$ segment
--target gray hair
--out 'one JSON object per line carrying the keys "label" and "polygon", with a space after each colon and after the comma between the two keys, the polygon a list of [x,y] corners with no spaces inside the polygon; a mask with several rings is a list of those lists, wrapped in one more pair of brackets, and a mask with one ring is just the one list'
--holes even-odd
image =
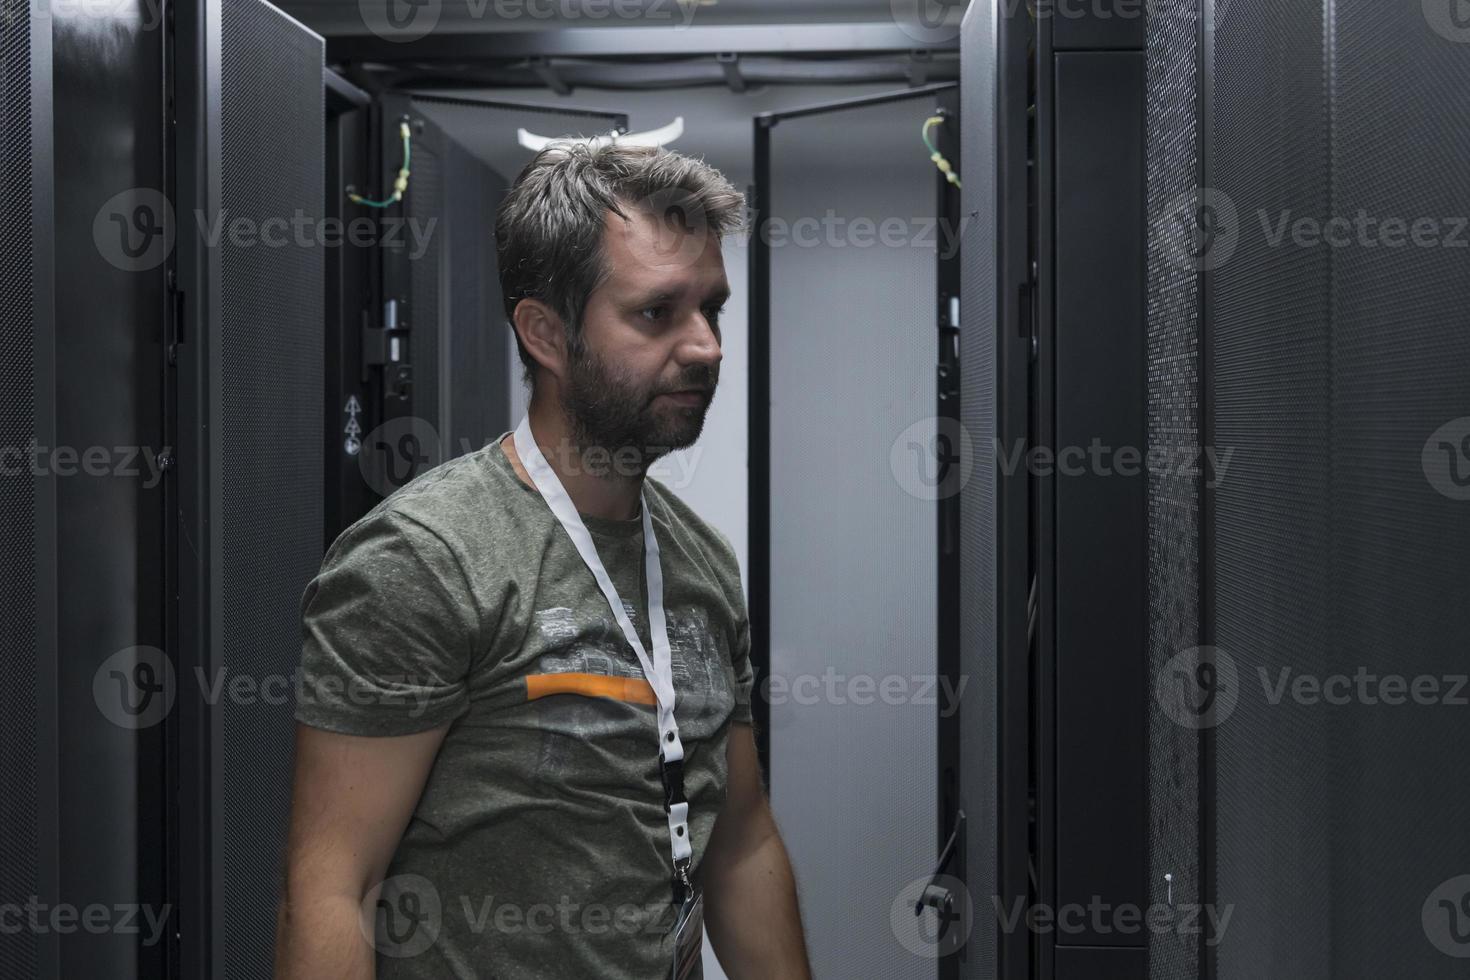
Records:
{"label": "gray hair", "polygon": [[[494,234],[506,319],[511,322],[520,299],[536,298],[555,310],[565,326],[568,349],[573,355],[583,354],[582,321],[589,295],[609,277],[603,246],[604,224],[609,210],[627,220],[627,205],[662,220],[672,214],[693,231],[702,227],[719,239],[744,228],[745,199],[719,171],[699,160],[659,147],[555,142],[538,152],[521,172],[497,211]],[[516,334],[516,341],[526,383],[534,385],[536,363]]]}

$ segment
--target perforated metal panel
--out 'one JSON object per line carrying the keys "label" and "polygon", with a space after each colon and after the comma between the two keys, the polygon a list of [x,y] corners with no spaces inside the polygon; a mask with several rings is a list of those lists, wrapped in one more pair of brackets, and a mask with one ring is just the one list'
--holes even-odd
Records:
{"label": "perforated metal panel", "polygon": [[[1466,925],[1455,893],[1436,906],[1435,890],[1470,869],[1470,785],[1460,778],[1470,713],[1442,700],[1465,668],[1470,606],[1464,601],[1470,534],[1463,498],[1470,397],[1463,368],[1470,359],[1464,250],[1452,241],[1470,208],[1463,103],[1443,97],[1470,81],[1465,39],[1446,4],[1304,3],[1217,3],[1210,146],[1213,182],[1238,212],[1239,244],[1214,274],[1213,317],[1217,441],[1235,455],[1219,487],[1216,550],[1218,640],[1239,674],[1238,703],[1218,727],[1218,902],[1234,913],[1218,959],[1220,977],[1454,977],[1464,970],[1451,954]],[[1438,678],[1440,703],[1384,703],[1382,678]],[[1338,693],[1340,703],[1279,686],[1303,676]]]}
{"label": "perforated metal panel", "polygon": [[449,186],[453,189],[455,205],[443,218],[448,227],[441,232],[449,244],[448,279],[453,287],[448,297],[445,358],[449,381],[445,427],[452,456],[476,449],[520,420],[509,415],[504,389],[508,371],[503,308],[494,255],[493,212],[506,189],[505,182],[453,143],[448,156]]}
{"label": "perforated metal panel", "polygon": [[1233,256],[1213,273],[1215,441],[1234,456],[1217,490],[1217,643],[1236,665],[1243,692],[1233,713],[1218,726],[1218,903],[1235,911],[1218,956],[1220,978],[1273,976],[1326,977],[1332,939],[1330,907],[1324,900],[1329,866],[1328,719],[1319,711],[1266,703],[1258,694],[1258,670],[1285,667],[1318,675],[1330,663],[1330,579],[1324,572],[1329,546],[1331,340],[1328,317],[1329,261],[1324,251],[1273,247],[1259,232],[1258,214],[1290,213],[1322,218],[1329,205],[1327,98],[1323,74],[1321,4],[1315,0],[1217,5],[1211,161],[1214,185],[1235,204],[1241,235]]}
{"label": "perforated metal panel", "polygon": [[[1335,673],[1463,679],[1470,666],[1470,364],[1470,170],[1470,128],[1464,99],[1444,96],[1470,90],[1470,32],[1454,5],[1335,0],[1329,55],[1332,100],[1331,213],[1354,219],[1353,246],[1329,248],[1331,343],[1330,550],[1327,563],[1331,607],[1330,662]],[[1463,977],[1469,947],[1464,882],[1443,898],[1458,906],[1452,912],[1428,900],[1439,884],[1470,872],[1470,778],[1463,778],[1470,735],[1470,707],[1460,703],[1357,704],[1328,716],[1333,977]]]}
{"label": "perforated metal panel", "polygon": [[[907,466],[914,446],[930,446],[935,428],[936,297],[935,171],[916,135],[934,103],[921,97],[780,120],[770,133],[770,325],[770,672],[790,693],[772,696],[769,717],[771,799],[796,869],[814,973],[819,976],[927,977],[935,974],[935,962],[904,948],[890,923],[894,904],[909,883],[932,872],[936,851],[936,690],[916,698],[915,679],[936,677],[936,512],[894,468],[895,446]],[[851,696],[849,682],[865,676],[872,684],[902,677],[911,697]],[[890,218],[900,223],[897,235],[880,241],[875,230]]]}
{"label": "perforated metal panel", "polygon": [[[0,142],[0,180],[8,205],[0,216],[0,285],[5,297],[0,309],[0,384],[6,394],[0,400],[0,444],[8,453],[0,472],[0,523],[5,543],[0,552],[0,661],[5,665],[6,683],[0,686],[0,740],[4,755],[5,792],[0,795],[0,840],[5,843],[0,865],[0,893],[14,901],[38,894],[40,882],[38,826],[38,668],[51,651],[43,651],[37,576],[38,487],[43,486],[23,463],[25,448],[39,436],[37,386],[39,332],[51,326],[38,320],[35,290],[36,248],[44,244],[33,236],[33,163],[31,9],[20,6],[0,26],[0,113],[4,126]],[[39,975],[41,937],[35,930],[7,928],[0,935],[0,979],[26,980]]]}
{"label": "perforated metal panel", "polygon": [[[1000,895],[996,864],[998,847],[997,692],[999,643],[997,618],[998,520],[996,473],[990,449],[992,438],[1001,435],[997,413],[999,363],[997,305],[999,269],[997,195],[997,78],[1000,68],[995,11],[990,3],[973,4],[964,18],[961,40],[962,78],[961,110],[963,214],[968,222],[962,239],[961,294],[961,423],[971,436],[970,478],[961,491],[960,604],[961,675],[970,678],[961,715],[960,782],[967,818],[965,885],[983,910],[991,895]],[[997,967],[996,934],[986,916],[971,933],[963,977],[993,978]]]}
{"label": "perforated metal panel", "polygon": [[443,346],[441,253],[443,229],[440,225],[448,209],[443,196],[443,161],[437,148],[420,144],[412,159],[411,189],[404,210],[408,220],[429,231],[422,246],[411,246],[412,235],[403,240],[409,250],[408,271],[411,289],[410,332],[415,370],[413,389],[414,416],[427,422],[444,439],[445,433],[442,428],[444,385],[440,382],[447,370]]}
{"label": "perforated metal panel", "polygon": [[[214,427],[217,479],[213,641],[226,677],[291,678],[299,657],[298,602],[321,560],[323,505],[324,264],[320,245],[235,245],[227,236],[220,248],[218,366],[219,416]],[[227,0],[222,5],[220,202],[228,215],[265,219],[323,215],[324,105],[321,40],[273,8],[255,0]],[[220,835],[214,872],[221,901],[213,913],[224,959],[214,968],[230,979],[271,976],[279,876],[289,803],[293,724],[290,698],[220,699],[219,796],[214,802]]]}
{"label": "perforated metal panel", "polygon": [[[1200,172],[1197,145],[1199,0],[1169,0],[1148,7],[1146,69],[1147,73],[1146,168],[1151,231],[1148,251],[1147,446],[1178,462],[1197,456],[1200,439],[1200,327],[1198,282],[1194,264],[1181,260],[1193,230],[1191,218],[1197,213]],[[1158,679],[1175,656],[1197,645],[1199,634],[1199,477],[1184,468],[1152,468],[1148,487],[1149,677]],[[1149,699],[1150,902],[1193,903],[1199,902],[1199,734],[1175,722],[1153,698]],[[1154,980],[1191,980],[1198,975],[1198,937],[1167,932],[1151,937],[1148,972]]]}

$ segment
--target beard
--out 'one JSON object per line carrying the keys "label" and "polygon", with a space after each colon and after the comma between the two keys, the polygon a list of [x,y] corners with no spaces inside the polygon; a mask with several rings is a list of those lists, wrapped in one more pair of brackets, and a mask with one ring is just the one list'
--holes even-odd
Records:
{"label": "beard", "polygon": [[[641,386],[609,365],[593,351],[583,350],[569,356],[567,385],[562,393],[562,408],[568,420],[577,452],[596,449],[593,460],[583,459],[588,472],[605,477],[615,466],[621,475],[644,475],[653,462],[670,452],[690,446],[698,439],[717,383],[718,371],[700,366],[692,367],[671,386]],[[663,392],[689,388],[705,390],[709,395],[702,405],[686,407],[667,400],[654,401]]]}

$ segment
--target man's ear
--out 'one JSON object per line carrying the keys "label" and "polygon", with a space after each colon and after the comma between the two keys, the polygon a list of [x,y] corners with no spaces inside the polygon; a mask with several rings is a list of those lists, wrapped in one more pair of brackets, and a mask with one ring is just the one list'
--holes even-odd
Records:
{"label": "man's ear", "polygon": [[522,344],[541,368],[562,382],[565,377],[566,353],[565,334],[560,316],[545,303],[533,298],[524,298],[519,301],[514,311],[513,325]]}

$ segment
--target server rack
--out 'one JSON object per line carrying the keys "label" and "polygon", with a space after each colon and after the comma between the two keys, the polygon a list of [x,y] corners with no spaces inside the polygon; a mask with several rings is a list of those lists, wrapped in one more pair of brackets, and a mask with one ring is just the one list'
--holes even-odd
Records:
{"label": "server rack", "polygon": [[989,2],[970,5],[961,26],[963,179],[960,362],[960,419],[969,436],[970,476],[960,495],[960,674],[972,679],[960,714],[959,805],[966,816],[963,855],[956,871],[974,911],[973,929],[961,953],[962,977],[1023,980],[1034,975],[1035,953],[1026,930],[1004,928],[994,909],[1033,902],[1031,856],[1033,848],[1031,635],[1035,626],[1031,595],[1037,565],[1032,548],[1031,486],[1026,469],[997,466],[997,451],[1026,444],[1030,436],[1033,347],[1036,331],[1034,216],[1032,21],[1022,8]]}
{"label": "server rack", "polygon": [[966,707],[990,720],[967,728],[963,746],[969,812],[981,815],[967,855],[966,881],[985,926],[971,942],[970,976],[1135,977],[1147,973],[1148,936],[1086,925],[1080,930],[1037,926],[1015,913],[1106,905],[1144,909],[1148,903],[1149,816],[1148,493],[1143,476],[1111,474],[1094,462],[1068,466],[1094,446],[1142,454],[1146,446],[1145,22],[1123,4],[1017,7],[985,2],[967,12],[962,41],[962,78],[975,92],[967,125],[966,213],[981,222],[982,236],[967,259],[963,413],[976,447],[976,479],[964,498],[965,663],[989,699]]}
{"label": "server rack", "polygon": [[365,437],[380,421],[373,393],[374,377],[364,355],[364,337],[377,306],[379,266],[376,247],[369,237],[347,233],[350,227],[371,226],[371,219],[352,206],[344,191],[379,187],[377,155],[371,151],[374,120],[373,95],[329,68],[324,71],[327,99],[325,211],[328,219],[340,222],[344,232],[341,244],[326,254],[326,378],[324,388],[324,443],[325,477],[324,550],[355,519],[368,511],[380,499],[363,475],[361,448]]}
{"label": "server rack", "polygon": [[[1144,479],[1090,468],[1068,474],[1065,457],[1099,444],[1113,452],[1145,446],[1144,185],[1144,84],[1143,21],[1120,4],[1100,4],[1074,16],[1038,16],[1036,52],[1037,308],[1035,445],[1051,453],[1034,477],[1038,615],[1034,668],[1035,901],[1048,909],[1087,907],[1094,902],[1144,909],[1147,901],[1147,620],[1146,485]],[[1089,926],[1076,931],[1038,930],[1033,939],[1038,975],[1059,977],[1140,976],[1146,970],[1147,936]]]}

